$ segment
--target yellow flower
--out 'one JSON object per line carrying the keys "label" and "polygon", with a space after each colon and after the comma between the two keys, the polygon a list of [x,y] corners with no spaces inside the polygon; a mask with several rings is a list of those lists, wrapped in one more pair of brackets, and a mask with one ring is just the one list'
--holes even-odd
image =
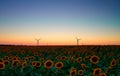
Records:
{"label": "yellow flower", "polygon": [[5,68],[5,64],[2,62],[0,62],[0,70],[3,70]]}
{"label": "yellow flower", "polygon": [[57,62],[55,65],[56,68],[61,69],[63,67],[63,63],[61,62]]}
{"label": "yellow flower", "polygon": [[35,61],[31,62],[32,67],[33,66],[36,66],[36,63],[38,62]]}
{"label": "yellow flower", "polygon": [[46,62],[45,60],[44,67],[48,69],[49,69],[53,67],[54,63],[52,60],[47,60]]}
{"label": "yellow flower", "polygon": [[110,64],[112,66],[116,66],[117,62],[115,59],[113,59]]}
{"label": "yellow flower", "polygon": [[78,75],[83,75],[83,70],[78,70]]}
{"label": "yellow flower", "polygon": [[100,73],[100,76],[107,76],[106,73]]}
{"label": "yellow flower", "polygon": [[20,65],[22,63],[18,60],[13,60],[12,63],[12,67],[16,67]]}
{"label": "yellow flower", "polygon": [[3,58],[0,58],[0,62],[3,62],[4,61]]}
{"label": "yellow flower", "polygon": [[41,62],[36,62],[36,67],[40,67],[42,64]]}
{"label": "yellow flower", "polygon": [[70,76],[75,76],[75,75],[77,71],[77,69],[76,68],[72,68],[70,72]]}
{"label": "yellow flower", "polygon": [[100,69],[102,68],[95,68],[93,72],[93,76],[96,76],[100,74],[102,70]]}
{"label": "yellow flower", "polygon": [[62,56],[61,59],[62,60],[66,60],[68,58],[66,56]]}
{"label": "yellow flower", "polygon": [[4,60],[4,64],[7,65],[10,63],[8,60]]}
{"label": "yellow flower", "polygon": [[26,68],[27,64],[27,62],[26,61],[22,63],[22,68]]}
{"label": "yellow flower", "polygon": [[5,56],[4,59],[7,60],[10,58],[7,56]]}
{"label": "yellow flower", "polygon": [[82,57],[78,57],[77,60],[77,62],[81,62],[82,61]]}
{"label": "yellow flower", "polygon": [[86,69],[87,65],[86,67],[86,64],[81,64],[82,69]]}
{"label": "yellow flower", "polygon": [[99,57],[94,55],[92,57],[91,55],[90,61],[91,63],[96,64],[99,62]]}

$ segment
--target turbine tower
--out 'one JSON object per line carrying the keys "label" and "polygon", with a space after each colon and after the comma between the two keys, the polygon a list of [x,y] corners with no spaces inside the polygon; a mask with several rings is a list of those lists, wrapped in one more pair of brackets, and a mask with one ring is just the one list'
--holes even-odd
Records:
{"label": "turbine tower", "polygon": [[40,39],[34,39],[37,41],[37,45],[39,45],[39,43]]}
{"label": "turbine tower", "polygon": [[81,40],[81,39],[76,37],[77,45],[79,45],[79,40]]}

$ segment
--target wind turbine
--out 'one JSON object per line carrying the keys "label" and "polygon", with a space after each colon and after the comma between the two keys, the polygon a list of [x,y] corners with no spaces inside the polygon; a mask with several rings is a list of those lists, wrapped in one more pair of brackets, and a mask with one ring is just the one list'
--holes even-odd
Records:
{"label": "wind turbine", "polygon": [[37,45],[39,45],[39,43],[40,39],[34,39],[37,41]]}
{"label": "wind turbine", "polygon": [[79,45],[79,40],[81,40],[81,39],[76,37],[77,45]]}

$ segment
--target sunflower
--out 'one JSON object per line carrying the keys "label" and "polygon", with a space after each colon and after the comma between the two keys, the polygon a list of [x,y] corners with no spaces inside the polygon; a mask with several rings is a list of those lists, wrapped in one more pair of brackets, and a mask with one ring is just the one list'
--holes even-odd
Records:
{"label": "sunflower", "polygon": [[5,68],[5,64],[2,62],[0,62],[0,70],[3,70]]}
{"label": "sunflower", "polygon": [[21,54],[25,54],[25,53],[24,49],[21,53]]}
{"label": "sunflower", "polygon": [[77,71],[77,69],[76,68],[72,68],[70,72],[70,76],[75,76],[75,75]]}
{"label": "sunflower", "polygon": [[29,57],[25,57],[24,60],[28,62],[29,61]]}
{"label": "sunflower", "polygon": [[61,59],[62,60],[66,60],[68,58],[66,56],[62,56]]}
{"label": "sunflower", "polygon": [[31,62],[32,67],[33,66],[36,66],[36,63],[38,62],[35,61]]}
{"label": "sunflower", "polygon": [[90,57],[90,62],[94,64],[97,64],[99,61],[99,57],[95,55],[94,55]]}
{"label": "sunflower", "polygon": [[8,60],[4,60],[4,64],[7,65],[10,63]]}
{"label": "sunflower", "polygon": [[30,59],[33,60],[36,58],[34,56],[30,56]]}
{"label": "sunflower", "polygon": [[82,69],[86,69],[87,68],[86,64],[82,63],[81,65]]}
{"label": "sunflower", "polygon": [[83,70],[78,70],[78,76],[81,75],[79,76],[83,75]]}
{"label": "sunflower", "polygon": [[113,59],[110,64],[112,66],[116,66],[117,62],[115,59]]}
{"label": "sunflower", "polygon": [[26,68],[27,64],[27,62],[26,61],[22,63],[22,68]]}
{"label": "sunflower", "polygon": [[72,68],[71,71],[73,71],[73,70],[77,71],[77,69],[76,68]]}
{"label": "sunflower", "polygon": [[100,73],[100,75],[98,76],[107,76],[106,73]]}
{"label": "sunflower", "polygon": [[20,60],[20,58],[17,54],[16,56],[13,56],[17,58],[17,60]]}
{"label": "sunflower", "polygon": [[13,60],[12,63],[12,67],[16,67],[20,65],[21,64],[20,60]]}
{"label": "sunflower", "polygon": [[78,57],[77,60],[77,62],[81,62],[82,61],[82,57]]}
{"label": "sunflower", "polygon": [[18,57],[13,57],[13,60],[18,60]]}
{"label": "sunflower", "polygon": [[47,60],[46,62],[45,60],[44,67],[48,69],[49,69],[53,67],[54,63],[52,60]]}
{"label": "sunflower", "polygon": [[0,58],[0,62],[3,62],[4,61],[3,58]]}
{"label": "sunflower", "polygon": [[55,67],[59,69],[63,68],[63,63],[61,62],[57,62],[55,65]]}
{"label": "sunflower", "polygon": [[9,56],[8,60],[10,61],[14,58],[12,56]]}
{"label": "sunflower", "polygon": [[96,76],[100,74],[102,70],[100,69],[102,68],[95,68],[93,72],[93,76]]}
{"label": "sunflower", "polygon": [[4,59],[7,60],[10,58],[7,56],[5,56]]}
{"label": "sunflower", "polygon": [[41,62],[36,62],[36,65],[34,66],[39,67],[42,65]]}
{"label": "sunflower", "polygon": [[117,55],[118,59],[120,59],[120,54]]}

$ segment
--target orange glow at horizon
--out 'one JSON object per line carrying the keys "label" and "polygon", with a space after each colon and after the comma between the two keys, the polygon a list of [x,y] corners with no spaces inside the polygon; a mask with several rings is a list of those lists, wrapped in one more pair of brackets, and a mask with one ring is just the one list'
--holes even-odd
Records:
{"label": "orange glow at horizon", "polygon": [[[47,38],[43,39],[43,38],[39,41],[39,45],[76,45],[76,39],[74,38],[61,38],[55,37],[57,38],[50,37],[52,38]],[[101,39],[93,38],[95,39],[89,38],[85,38],[79,41],[79,45],[114,45],[112,44],[116,45],[120,45],[120,43],[119,39],[113,40],[111,37],[111,40],[110,40],[106,38],[107,39],[103,38],[105,39]],[[33,38],[24,38],[20,37],[22,38],[18,37],[20,38],[7,38],[5,39],[1,38],[0,40],[0,44],[11,44],[26,45],[36,45],[37,43],[35,39]]]}

